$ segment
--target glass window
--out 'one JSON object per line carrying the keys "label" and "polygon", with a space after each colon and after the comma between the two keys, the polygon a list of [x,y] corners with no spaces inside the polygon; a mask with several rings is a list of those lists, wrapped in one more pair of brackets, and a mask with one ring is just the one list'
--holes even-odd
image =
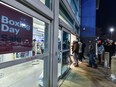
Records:
{"label": "glass window", "polygon": [[49,8],[51,9],[51,4],[52,0],[39,0]]}
{"label": "glass window", "polygon": [[70,23],[66,21],[64,17],[59,14],[59,18],[64,22],[70,27],[72,28],[73,27],[69,24]]}
{"label": "glass window", "polygon": [[76,4],[75,4],[74,0],[71,0],[71,6],[74,13],[75,15],[77,11],[77,9]]}
{"label": "glass window", "polygon": [[[45,42],[47,38],[45,36],[46,33],[45,33],[46,30],[45,29],[46,29],[46,26],[47,26],[46,23],[43,22],[39,20],[36,19],[34,19],[34,23],[33,23],[33,42],[32,45],[33,45],[33,49],[32,50],[33,51],[33,55],[36,55],[36,54],[43,54],[45,49]],[[46,47],[48,47],[47,45]],[[47,48],[46,49],[47,49]]]}
{"label": "glass window", "polygon": [[62,48],[62,75],[68,68],[69,62],[70,48],[70,34],[67,32],[63,31],[63,41],[62,45],[63,43]]}
{"label": "glass window", "polygon": [[[12,66],[6,68],[0,69],[0,74],[2,74],[2,77],[0,77],[0,86],[3,87],[44,87],[42,86],[47,87],[48,82],[49,80],[48,76],[49,70],[48,61],[49,57],[48,45],[49,31],[48,26],[49,24],[39,20],[35,18],[33,18],[33,41],[32,46],[33,44],[33,49],[31,51],[25,52],[21,52],[5,54],[0,55],[0,63],[8,61],[14,61],[12,60],[22,59],[26,58],[27,60],[31,57],[37,56],[38,54],[37,59],[33,60],[29,60],[28,62],[23,63]],[[44,54],[44,55],[41,54],[45,53]],[[46,55],[46,57],[43,56]],[[7,85],[6,83],[7,81]]]}
{"label": "glass window", "polygon": [[63,47],[62,45],[63,50],[70,49],[70,34],[64,31],[63,32]]}
{"label": "glass window", "polygon": [[69,59],[70,51],[65,51],[67,52],[63,52],[62,57],[62,74],[64,74],[64,73],[68,68],[69,63]]}
{"label": "glass window", "polygon": [[74,0],[68,0],[69,3],[74,13],[75,14],[77,10],[77,6],[76,5],[78,1],[79,0],[76,0],[76,4]]}
{"label": "glass window", "polygon": [[73,19],[67,9],[62,6],[63,5],[65,4],[61,3],[60,4],[60,13],[59,11],[60,15],[59,16],[62,20],[63,18],[63,21],[67,24],[72,27],[74,22]]}
{"label": "glass window", "polygon": [[[48,24],[46,24],[46,23],[34,18],[33,19],[33,40],[32,44],[33,48],[32,46],[32,51],[20,52],[14,53],[2,54],[0,55],[0,59],[1,61],[0,62],[5,62],[19,59],[26,58],[39,54],[42,54],[46,51],[44,50],[48,50],[48,46],[47,45],[49,45],[44,43],[46,43],[48,39],[45,35],[45,34],[48,35],[46,32],[48,30],[46,30],[48,26]],[[5,58],[8,56],[9,56],[9,58]],[[23,42],[22,44],[24,44]],[[46,45],[46,48],[45,46]]]}
{"label": "glass window", "polygon": [[[73,12],[75,15],[77,19],[77,21],[78,19],[80,24],[80,15],[79,15],[81,11],[79,11],[80,9],[80,6],[81,4],[79,0],[74,0],[76,1],[72,0],[68,0],[69,3],[71,7]],[[78,9],[78,8],[79,8],[79,9]]]}

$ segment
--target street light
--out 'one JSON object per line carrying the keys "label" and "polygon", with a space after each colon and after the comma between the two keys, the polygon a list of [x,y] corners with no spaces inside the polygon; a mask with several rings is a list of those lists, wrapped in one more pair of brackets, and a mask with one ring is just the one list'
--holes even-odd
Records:
{"label": "street light", "polygon": [[114,30],[114,28],[110,28],[111,36],[111,40],[112,38],[112,33]]}

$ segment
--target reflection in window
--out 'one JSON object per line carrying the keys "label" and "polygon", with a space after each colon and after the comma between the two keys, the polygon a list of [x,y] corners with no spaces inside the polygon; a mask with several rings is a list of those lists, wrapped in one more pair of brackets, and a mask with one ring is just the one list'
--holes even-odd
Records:
{"label": "reflection in window", "polygon": [[[48,83],[47,75],[49,75],[48,72],[47,74],[48,70],[46,71],[46,67],[47,69],[50,67],[47,65],[48,61],[48,57],[45,58],[41,59],[35,59],[30,62],[23,63],[15,65],[12,67],[4,68],[3,70],[5,71],[2,71],[6,74],[7,71],[8,73],[10,69],[10,72],[8,76],[1,78],[1,81],[0,86],[5,87],[6,87],[6,86],[5,82],[9,82],[10,76],[15,77],[15,79],[12,79],[12,81],[6,85],[13,87],[17,87],[17,83],[19,87],[20,86],[23,84],[26,86],[24,87],[45,87],[47,86],[43,86]],[[49,31],[48,26],[48,24],[37,19],[33,18],[33,42],[35,43],[32,43],[34,47],[33,48],[31,51],[22,52],[12,53],[0,55],[0,63],[10,61],[21,59],[32,57],[34,55],[46,53],[48,53],[48,43],[49,45],[48,40],[49,34],[48,29]],[[29,83],[27,83],[25,79],[28,79]],[[20,82],[17,80],[21,79],[21,81]],[[33,77],[33,74],[37,74],[35,75]],[[30,78],[34,78],[35,79],[30,79]],[[18,71],[15,73],[13,72]]]}
{"label": "reflection in window", "polygon": [[[47,44],[48,38],[48,24],[37,19],[33,18],[33,40],[32,44],[33,46],[31,51],[20,52],[5,54],[1,54],[0,57],[0,63],[14,60],[25,58],[31,57],[31,56],[39,54],[43,54],[45,51],[46,50],[48,49],[48,42]],[[9,58],[5,58],[8,56],[9,56]]]}
{"label": "reflection in window", "polygon": [[65,50],[66,49],[70,49],[70,34],[64,31],[63,32],[63,49]]}
{"label": "reflection in window", "polygon": [[46,26],[45,22],[43,22],[37,19],[33,18],[33,37],[32,46],[32,50],[30,53],[29,51],[25,52],[17,52],[16,55],[16,59],[24,58],[28,58],[27,57],[39,54],[43,54],[44,53],[44,49],[45,45],[44,47],[45,43],[44,45],[45,41],[45,27],[46,29],[45,25]]}
{"label": "reflection in window", "polygon": [[61,50],[61,44],[62,38],[62,34],[61,30],[59,30],[58,35],[58,50]]}
{"label": "reflection in window", "polygon": [[68,0],[69,3],[75,15],[78,10],[78,7],[76,6],[80,6],[78,4],[78,0],[73,1],[75,0]]}
{"label": "reflection in window", "polygon": [[49,8],[51,9],[51,0],[39,0]]}
{"label": "reflection in window", "polygon": [[33,50],[33,55],[39,54],[43,54],[45,50],[45,33],[46,29],[45,31],[46,27],[46,24],[43,22],[39,20],[35,19],[34,18],[33,29],[33,41],[32,46],[33,44],[32,52]]}
{"label": "reflection in window", "polygon": [[25,51],[27,52],[19,52],[15,53],[16,57],[16,59],[25,58],[32,56],[30,54],[32,53],[29,51]]}
{"label": "reflection in window", "polygon": [[79,17],[80,9],[79,10],[80,6],[81,5],[79,0],[68,0],[69,3],[71,7],[73,12],[75,15],[77,19],[77,21],[78,19],[80,24],[80,15]]}
{"label": "reflection in window", "polygon": [[70,51],[70,34],[64,31],[63,32],[63,46],[62,47],[64,51],[62,54],[62,74],[68,69],[69,61],[69,57],[70,53],[69,49]]}
{"label": "reflection in window", "polygon": [[59,18],[64,22],[70,27],[72,28],[73,27],[69,24],[71,23],[69,23],[64,19],[66,18],[63,18],[59,13]]}
{"label": "reflection in window", "polygon": [[62,74],[67,70],[69,62],[69,58],[70,52],[68,50],[67,52],[63,52],[62,57]]}
{"label": "reflection in window", "polygon": [[72,27],[74,23],[74,21],[71,15],[68,10],[69,9],[64,8],[63,5],[65,4],[61,3],[60,2],[59,10],[60,8],[59,15],[60,13],[59,18],[60,18],[67,24]]}

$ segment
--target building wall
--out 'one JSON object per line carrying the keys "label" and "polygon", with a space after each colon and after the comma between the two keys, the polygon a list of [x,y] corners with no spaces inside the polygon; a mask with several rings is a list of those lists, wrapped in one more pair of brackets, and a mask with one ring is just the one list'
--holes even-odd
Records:
{"label": "building wall", "polygon": [[81,23],[80,36],[82,40],[86,43],[85,53],[87,56],[88,52],[88,43],[90,40],[94,42],[96,42],[96,0],[82,0],[81,7],[82,5],[81,16]]}
{"label": "building wall", "polygon": [[82,0],[82,9],[81,22],[81,37],[96,37],[96,0]]}

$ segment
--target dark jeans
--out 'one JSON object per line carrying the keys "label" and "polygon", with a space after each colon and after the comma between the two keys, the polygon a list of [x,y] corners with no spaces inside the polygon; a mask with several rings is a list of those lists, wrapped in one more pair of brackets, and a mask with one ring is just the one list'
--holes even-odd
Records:
{"label": "dark jeans", "polygon": [[111,53],[109,53],[109,67],[111,67],[111,62],[113,54]]}
{"label": "dark jeans", "polygon": [[84,54],[82,51],[82,58],[85,59]]}
{"label": "dark jeans", "polygon": [[79,53],[79,61],[83,62],[82,61],[82,57],[83,59],[82,53]]}
{"label": "dark jeans", "polygon": [[96,63],[95,62],[95,57],[94,59],[95,55],[94,53],[90,53],[89,56],[89,66],[93,67],[91,66],[96,67],[97,67]]}
{"label": "dark jeans", "polygon": [[101,54],[98,54],[98,59],[100,65],[101,63]]}

